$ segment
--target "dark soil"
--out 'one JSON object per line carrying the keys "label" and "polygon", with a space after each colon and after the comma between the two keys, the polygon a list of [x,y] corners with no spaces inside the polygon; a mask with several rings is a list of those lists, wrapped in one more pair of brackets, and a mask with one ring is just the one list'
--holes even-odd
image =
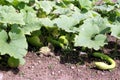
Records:
{"label": "dark soil", "polygon": [[[115,69],[108,71],[109,70],[105,71],[99,70],[95,68],[94,69],[93,63],[95,59],[93,58],[89,59],[91,58],[87,56],[84,56],[79,59],[77,59],[77,63],[74,62],[66,61],[66,59],[62,59],[63,57],[61,59],[54,57],[44,57],[46,56],[41,57],[32,52],[28,52],[27,56],[25,57],[26,61],[26,64],[23,66],[21,66],[16,69],[6,69],[2,68],[0,72],[0,80],[116,80],[120,80],[120,59],[119,61],[120,54],[119,49],[120,51],[120,47],[119,43],[120,43],[118,40],[118,44],[117,46],[118,48],[116,52],[114,50],[115,40],[116,42],[115,38],[111,37],[108,36],[109,41],[109,45],[106,45],[104,49],[103,48],[103,52],[108,53],[116,61],[117,65]],[[68,61],[68,58],[67,59]],[[2,79],[1,78],[2,76]]]}

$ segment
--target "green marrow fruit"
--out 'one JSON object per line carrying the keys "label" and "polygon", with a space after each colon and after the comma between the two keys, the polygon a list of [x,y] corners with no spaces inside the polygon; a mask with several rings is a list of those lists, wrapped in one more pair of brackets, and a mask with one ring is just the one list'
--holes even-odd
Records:
{"label": "green marrow fruit", "polygon": [[31,36],[40,36],[41,35],[41,31],[39,30],[35,30],[37,31],[33,31],[31,34]]}
{"label": "green marrow fruit", "polygon": [[18,67],[20,62],[19,63],[19,59],[15,59],[14,57],[9,57],[8,62],[9,67],[14,68]]}
{"label": "green marrow fruit", "polygon": [[67,40],[66,36],[60,36],[58,41],[66,45],[68,44],[68,40]]}
{"label": "green marrow fruit", "polygon": [[48,42],[52,43],[54,46],[64,48],[64,44],[56,40],[49,37],[47,38]]}
{"label": "green marrow fruit", "polygon": [[100,58],[103,60],[107,61],[109,64],[102,62],[95,62],[95,66],[99,69],[104,70],[110,70],[116,67],[116,63],[113,59],[106,55],[102,53],[96,52],[92,54],[94,55],[92,56]]}
{"label": "green marrow fruit", "polygon": [[40,38],[37,36],[30,36],[32,37],[27,37],[27,39],[28,43],[32,45],[33,46],[37,47],[41,47],[43,45],[41,41],[40,43]]}

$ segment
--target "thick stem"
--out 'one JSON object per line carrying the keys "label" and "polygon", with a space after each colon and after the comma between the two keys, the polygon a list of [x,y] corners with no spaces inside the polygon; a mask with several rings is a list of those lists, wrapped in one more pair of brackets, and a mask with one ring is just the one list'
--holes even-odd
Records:
{"label": "thick stem", "polygon": [[116,39],[114,50],[114,54],[116,54],[117,50],[118,39]]}

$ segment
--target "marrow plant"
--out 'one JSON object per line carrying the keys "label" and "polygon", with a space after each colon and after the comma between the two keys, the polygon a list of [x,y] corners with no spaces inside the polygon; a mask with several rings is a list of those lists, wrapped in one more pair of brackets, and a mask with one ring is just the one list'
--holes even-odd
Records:
{"label": "marrow plant", "polygon": [[[25,62],[24,57],[27,53],[28,45],[29,44],[36,47],[40,47],[48,45],[50,42],[54,47],[58,47],[62,49],[74,49],[74,47],[82,47],[96,50],[97,51],[101,49],[103,46],[108,44],[107,37],[108,32],[109,34],[117,38],[118,39],[120,39],[120,25],[119,27],[120,21],[120,9],[119,11],[120,5],[120,1],[109,0],[105,0],[101,2],[97,0],[0,0],[0,55],[4,55],[7,54],[11,57],[8,59],[8,63],[10,67],[17,67],[20,63],[22,66]],[[101,56],[103,55],[98,55]]]}

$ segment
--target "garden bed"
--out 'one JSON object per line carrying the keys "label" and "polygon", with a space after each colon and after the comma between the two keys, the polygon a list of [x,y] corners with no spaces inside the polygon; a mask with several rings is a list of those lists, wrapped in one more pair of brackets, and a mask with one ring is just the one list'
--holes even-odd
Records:
{"label": "garden bed", "polygon": [[[37,55],[36,53],[32,52],[28,52],[26,58],[25,56],[26,62],[27,63],[23,66],[20,66],[20,67],[16,69],[12,69],[8,68],[9,69],[1,68],[0,75],[4,74],[3,75],[3,80],[36,80],[120,80],[120,62],[119,58],[120,54],[119,53],[117,54],[117,53],[113,55],[114,54],[109,54],[114,50],[115,38],[110,36],[109,35],[108,39],[110,43],[104,48],[104,52],[107,53],[115,59],[117,65],[115,69],[111,70],[99,70],[95,68],[94,69],[93,63],[95,60],[95,58],[91,57],[91,58],[87,56],[83,57],[81,57],[81,60],[85,62],[84,63],[80,65],[81,64],[75,64],[71,62],[67,63],[67,61],[64,61],[58,58],[54,57],[47,57],[43,56],[43,57]],[[119,52],[120,48],[118,43],[118,52]]]}

